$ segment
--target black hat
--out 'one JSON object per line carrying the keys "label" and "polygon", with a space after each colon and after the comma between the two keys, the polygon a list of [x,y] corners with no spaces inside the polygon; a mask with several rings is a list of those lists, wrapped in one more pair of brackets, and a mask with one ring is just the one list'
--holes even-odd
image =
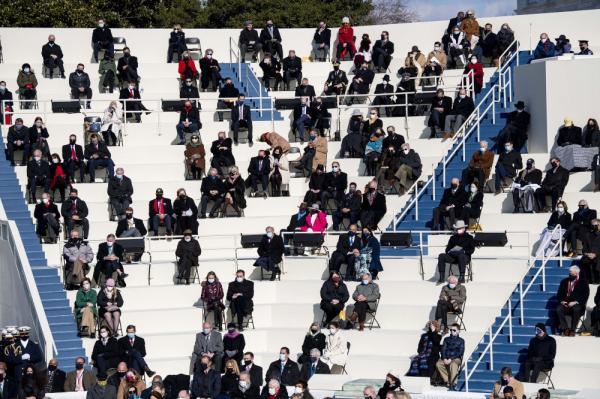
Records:
{"label": "black hat", "polygon": [[416,46],[412,46],[411,52],[420,52],[419,48],[417,47],[419,46],[414,45]]}
{"label": "black hat", "polygon": [[526,164],[529,164],[527,165],[531,164],[531,165],[535,164],[535,162],[533,158],[529,158],[528,160],[527,158]]}
{"label": "black hat", "polygon": [[589,41],[587,40],[578,40],[579,42],[579,44],[588,44]]}
{"label": "black hat", "polygon": [[390,80],[390,76],[387,74],[385,74],[382,79],[384,81],[385,81],[389,82]]}
{"label": "black hat", "polygon": [[545,333],[546,331],[546,327],[544,323],[537,323],[535,326],[535,327],[540,329],[541,330]]}
{"label": "black hat", "polygon": [[518,101],[515,105],[516,108],[519,109],[523,109],[525,108],[525,104],[522,100]]}
{"label": "black hat", "polygon": [[557,38],[554,39],[557,41],[561,40],[564,41],[568,41],[568,40],[564,34],[562,34]]}

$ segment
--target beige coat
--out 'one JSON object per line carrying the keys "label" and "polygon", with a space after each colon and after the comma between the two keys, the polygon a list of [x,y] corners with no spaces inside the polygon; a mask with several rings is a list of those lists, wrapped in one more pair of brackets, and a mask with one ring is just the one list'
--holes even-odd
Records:
{"label": "beige coat", "polygon": [[[285,153],[283,153],[279,159],[279,171],[282,177],[282,184],[289,184],[290,180],[289,162]],[[273,156],[270,156],[270,163],[271,167],[270,176],[274,173],[274,164],[275,160]]]}
{"label": "beige coat", "polygon": [[[522,383],[514,378],[509,381],[508,386],[512,386],[515,396],[520,399],[524,396],[524,388]],[[494,385],[492,394],[489,399],[495,399],[504,398],[504,395],[499,393],[501,386],[499,382],[496,382]]]}
{"label": "beige coat", "polygon": [[[129,388],[129,383],[124,380],[122,380],[119,385],[117,393],[117,399],[127,399],[127,392]],[[140,379],[138,379],[134,384],[136,388],[137,396],[141,396],[142,391],[146,389],[146,387],[144,381]]]}
{"label": "beige coat", "polygon": [[479,36],[480,32],[480,28],[479,24],[475,18],[471,18],[466,18],[461,22],[460,26],[461,30],[465,33],[467,40],[471,41],[472,36]]}
{"label": "beige coat", "polygon": [[329,365],[330,369],[334,365],[338,365],[342,366],[346,363],[347,357],[347,341],[339,329],[334,336],[330,334],[326,336],[326,346],[323,352],[321,359],[322,360]]}
{"label": "beige coat", "polygon": [[438,60],[442,70],[445,70],[447,65],[447,57],[444,51],[440,50],[441,51],[431,51],[428,55],[427,59],[427,63],[430,63],[433,57],[434,57]]}
{"label": "beige coat", "polygon": [[[426,64],[427,60],[426,56],[422,53],[419,52],[414,58],[414,63],[418,64],[420,67],[420,69],[423,69]],[[413,57],[409,54],[405,59],[405,67],[415,66],[418,67],[418,66],[413,64]]]}
{"label": "beige coat", "polygon": [[[316,153],[313,159],[312,167],[312,171],[315,171],[318,165],[321,164],[326,166],[327,162],[328,143],[325,137],[318,136],[315,141],[314,146]],[[311,142],[309,145],[313,145]]]}
{"label": "beige coat", "polygon": [[283,137],[277,133],[276,132],[272,132],[267,134],[267,140],[270,144],[272,149],[273,149],[279,145],[282,149],[284,154],[287,154],[290,150],[290,145],[288,141]]}

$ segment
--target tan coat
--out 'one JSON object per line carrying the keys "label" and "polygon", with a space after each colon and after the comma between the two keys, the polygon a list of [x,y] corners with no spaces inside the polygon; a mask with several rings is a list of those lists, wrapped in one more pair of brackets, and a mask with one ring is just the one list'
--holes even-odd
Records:
{"label": "tan coat", "polygon": [[290,145],[288,141],[283,137],[277,133],[276,132],[272,132],[267,134],[266,138],[267,138],[268,143],[270,143],[272,149],[273,149],[279,145],[282,149],[284,154],[287,154],[290,150]]}
{"label": "tan coat", "polygon": [[[425,67],[427,60],[426,56],[422,53],[418,52],[414,59],[415,63],[419,64],[421,70]],[[413,64],[413,59],[411,55],[409,54],[405,59],[405,67],[416,66],[418,66]]]}
{"label": "tan coat", "polygon": [[26,74],[21,70],[18,75],[17,82],[18,85],[20,89],[24,89],[26,85],[31,84],[33,88],[36,88],[38,84],[37,79],[34,72],[32,70],[30,74]]}
{"label": "tan coat", "polygon": [[478,36],[480,35],[480,27],[477,20],[473,17],[474,18],[466,18],[461,22],[460,26],[461,30],[465,33],[467,40],[471,41],[471,39],[473,35]]}
{"label": "tan coat", "polygon": [[442,69],[443,70],[445,70],[447,65],[447,57],[444,51],[440,50],[441,51],[431,51],[428,55],[427,59],[427,63],[430,63],[432,58],[435,57],[439,62]]}
{"label": "tan coat", "polygon": [[[312,166],[312,171],[315,171],[319,164],[326,165],[327,161],[328,143],[326,137],[317,136],[316,141],[315,139],[314,147],[316,150],[315,157],[314,155]],[[312,141],[309,145],[313,146]]]}
{"label": "tan coat", "polygon": [[195,163],[196,168],[205,171],[205,158],[206,152],[203,144],[201,144],[196,147],[192,147],[191,144],[188,144],[184,153],[186,160],[189,164]]}
{"label": "tan coat", "polygon": [[[516,379],[512,378],[507,385],[512,387],[516,398],[523,398],[524,392],[524,388],[522,383]],[[504,395],[498,393],[501,387],[500,383],[496,382],[494,385],[492,394],[489,399],[495,399],[504,398]]]}
{"label": "tan coat", "polygon": [[469,162],[469,166],[472,168],[479,167],[484,170],[485,180],[489,179],[490,174],[494,158],[494,153],[488,150],[483,153],[479,152],[481,151],[476,151]]}
{"label": "tan coat", "polygon": [[[122,380],[119,385],[117,393],[117,399],[127,399],[128,394],[127,390],[128,391],[130,384],[124,380]],[[136,390],[138,396],[141,396],[142,391],[146,388],[144,381],[140,380],[139,378],[138,381],[134,383]]]}

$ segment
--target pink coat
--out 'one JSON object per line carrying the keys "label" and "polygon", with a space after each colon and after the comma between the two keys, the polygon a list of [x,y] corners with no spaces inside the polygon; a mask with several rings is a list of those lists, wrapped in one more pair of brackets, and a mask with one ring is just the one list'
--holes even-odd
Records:
{"label": "pink coat", "polygon": [[299,229],[304,232],[308,231],[317,232],[321,232],[321,233],[325,231],[327,226],[327,217],[325,212],[319,211],[314,221],[314,225],[311,221],[311,216],[310,214],[306,216],[306,224]]}

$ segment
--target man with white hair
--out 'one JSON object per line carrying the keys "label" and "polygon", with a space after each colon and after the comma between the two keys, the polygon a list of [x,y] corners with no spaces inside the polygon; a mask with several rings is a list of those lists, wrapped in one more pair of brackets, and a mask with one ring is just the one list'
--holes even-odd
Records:
{"label": "man with white hair", "polygon": [[115,175],[109,181],[107,189],[107,193],[109,197],[111,205],[117,218],[120,220],[125,218],[125,210],[131,205],[132,201],[131,197],[133,193],[133,186],[130,178],[124,175],[124,169],[121,167],[117,167]]}
{"label": "man with white hair", "polygon": [[42,153],[39,149],[33,150],[33,157],[27,164],[27,169],[28,187],[30,191],[30,203],[35,203],[36,197],[36,191],[38,186],[42,186],[44,188],[44,192],[49,192],[51,180],[49,164],[47,161],[42,159]]}
{"label": "man with white hair", "polygon": [[248,371],[242,371],[239,376],[238,386],[231,392],[229,396],[233,399],[258,399],[260,394],[259,386],[251,383],[251,379],[250,375]]}
{"label": "man with white hair", "polygon": [[190,399],[190,398],[189,394],[187,390],[183,390],[179,391],[177,398],[180,399]]}
{"label": "man with white hair", "polygon": [[461,88],[457,96],[454,100],[452,109],[446,116],[444,124],[444,131],[446,135],[445,137],[451,137],[462,125],[464,121],[468,118],[475,108],[474,106],[473,99],[467,95],[467,91],[465,88]]}
{"label": "man with white hair", "polygon": [[437,304],[435,316],[436,320],[441,320],[441,324],[445,330],[448,329],[448,320],[447,313],[460,311],[467,297],[466,292],[466,287],[462,284],[460,284],[457,277],[453,275],[450,275],[447,280],[448,284],[442,287]]}
{"label": "man with white hair", "polygon": [[[557,298],[558,304],[556,310],[558,326],[562,336],[575,336],[575,331],[579,322],[580,318],[584,315],[589,294],[589,283],[580,277],[580,268],[574,265],[569,268],[569,276],[561,281],[557,294]],[[566,316],[571,316],[570,324],[567,320]]]}
{"label": "man with white hair", "polygon": [[275,378],[269,380],[268,384],[263,387],[260,397],[262,399],[272,399],[270,398],[279,399],[287,399],[288,397],[285,387],[281,387],[280,382]]}
{"label": "man with white hair", "polygon": [[482,139],[479,143],[479,149],[473,153],[468,165],[462,172],[461,179],[461,183],[463,187],[473,183],[475,178],[478,181],[477,186],[481,189],[489,177],[494,159],[494,153],[488,149],[488,142]]}
{"label": "man with white hair", "polygon": [[371,385],[368,386],[363,389],[363,393],[364,399],[376,399],[377,395],[376,389]]}
{"label": "man with white hair", "polygon": [[312,348],[310,351],[310,357],[302,366],[300,377],[300,380],[304,381],[308,381],[313,375],[318,374],[330,374],[330,369],[328,365],[321,360],[321,351],[317,348]]}

